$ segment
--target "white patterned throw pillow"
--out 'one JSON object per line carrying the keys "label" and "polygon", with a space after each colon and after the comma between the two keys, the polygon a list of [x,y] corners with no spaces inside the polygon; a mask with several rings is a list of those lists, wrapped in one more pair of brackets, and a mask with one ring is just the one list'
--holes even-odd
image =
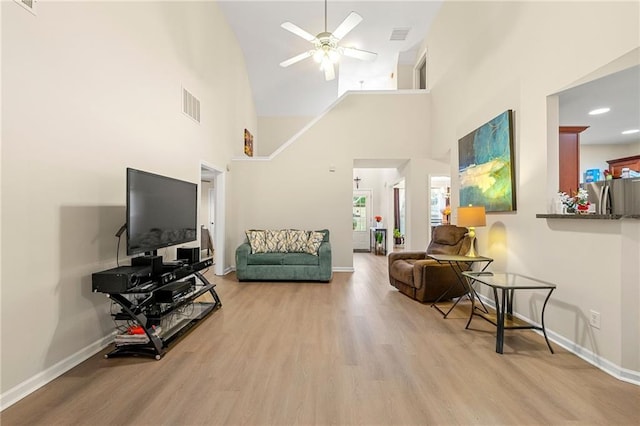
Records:
{"label": "white patterned throw pillow", "polygon": [[287,251],[287,230],[266,230],[266,248],[267,252],[286,253]]}
{"label": "white patterned throw pillow", "polygon": [[287,231],[287,252],[305,252],[308,244],[308,235],[307,231],[301,230],[295,230],[291,229]]}
{"label": "white patterned throw pillow", "polygon": [[315,231],[310,231],[305,252],[314,255],[318,256],[318,250],[324,238],[324,233]]}
{"label": "white patterned throw pillow", "polygon": [[252,254],[261,253],[265,253],[267,252],[265,232],[264,230],[247,230],[245,232],[250,245],[251,246]]}

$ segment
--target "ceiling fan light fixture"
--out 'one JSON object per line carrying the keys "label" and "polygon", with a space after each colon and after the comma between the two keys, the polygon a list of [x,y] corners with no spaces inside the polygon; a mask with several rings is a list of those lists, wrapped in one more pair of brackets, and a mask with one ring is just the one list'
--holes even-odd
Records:
{"label": "ceiling fan light fixture", "polygon": [[335,71],[334,64],[338,63],[342,55],[364,60],[373,60],[378,56],[374,53],[352,48],[345,48],[338,45],[341,39],[362,21],[362,17],[355,12],[351,12],[336,29],[333,33],[327,31],[327,1],[325,0],[325,30],[314,37],[309,33],[290,22],[282,23],[281,27],[310,42],[314,45],[314,49],[298,55],[279,63],[281,67],[287,67],[311,56],[316,63],[320,64],[320,69],[324,71],[326,80],[329,81],[335,79]]}

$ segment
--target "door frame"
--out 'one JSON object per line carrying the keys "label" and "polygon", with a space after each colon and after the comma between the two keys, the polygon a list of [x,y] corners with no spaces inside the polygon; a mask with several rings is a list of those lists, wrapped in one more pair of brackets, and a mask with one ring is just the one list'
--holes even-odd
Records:
{"label": "door frame", "polygon": [[[215,185],[213,188],[209,188],[209,193],[208,222],[207,227],[212,235],[214,239],[216,234],[215,229],[216,222],[215,217],[215,213],[217,210],[216,190]],[[211,229],[211,223],[215,224],[214,225],[214,229]]]}
{"label": "door frame", "polygon": [[[215,166],[201,160],[199,172],[200,176],[200,182],[202,182],[202,173],[203,169],[213,173],[213,183],[215,195],[214,230],[214,255],[215,259],[214,270],[214,274],[220,276],[225,275],[225,257],[226,249],[225,245],[226,195],[226,170]],[[201,194],[197,199],[200,204]],[[201,185],[199,185],[199,191],[201,191]],[[199,209],[203,208],[199,204]]]}

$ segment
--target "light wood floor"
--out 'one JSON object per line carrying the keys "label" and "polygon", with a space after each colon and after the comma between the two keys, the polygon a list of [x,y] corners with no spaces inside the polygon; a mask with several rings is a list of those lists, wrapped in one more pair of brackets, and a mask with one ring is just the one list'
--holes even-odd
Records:
{"label": "light wood floor", "polygon": [[640,423],[640,388],[617,380],[556,346],[556,354],[552,356],[541,337],[530,331],[507,331],[504,356],[495,353],[495,333],[487,322],[475,318],[471,330],[464,330],[466,318],[461,312],[445,320],[436,310],[405,297],[387,283],[386,257],[360,253],[354,255],[355,273],[336,273],[331,284],[291,283],[237,283],[233,274],[226,277],[207,276],[215,281],[224,306],[184,338],[159,361],[143,358],[102,359],[105,350],[1,413],[1,425],[251,425],[330,424],[391,425],[480,424],[484,425],[585,424],[619,425]]}

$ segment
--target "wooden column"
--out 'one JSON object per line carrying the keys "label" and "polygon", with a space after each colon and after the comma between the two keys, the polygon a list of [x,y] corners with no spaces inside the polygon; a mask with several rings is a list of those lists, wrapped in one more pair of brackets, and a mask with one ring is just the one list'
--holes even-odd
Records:
{"label": "wooden column", "polygon": [[580,149],[579,134],[590,126],[559,126],[559,163],[560,167],[559,174],[559,191],[563,191],[570,195],[577,191],[579,182],[580,164]]}

